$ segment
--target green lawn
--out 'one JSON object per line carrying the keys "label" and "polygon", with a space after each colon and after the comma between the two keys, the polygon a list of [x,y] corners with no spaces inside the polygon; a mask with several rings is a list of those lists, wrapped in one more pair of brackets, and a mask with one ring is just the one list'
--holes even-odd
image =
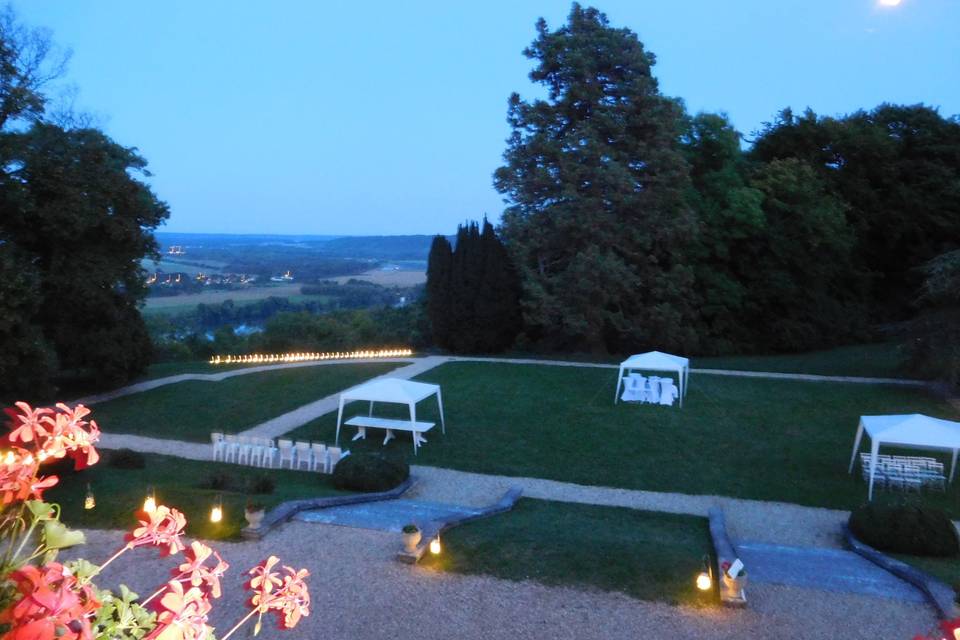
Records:
{"label": "green lawn", "polygon": [[401,366],[397,363],[380,363],[366,364],[347,363],[291,368],[237,376],[219,382],[199,381],[186,381],[92,405],[92,416],[103,430],[114,433],[130,433],[153,437],[208,442],[211,431],[237,432]]}
{"label": "green lawn", "polygon": [[846,346],[827,350],[796,354],[708,357],[700,357],[692,359],[691,368],[706,368],[847,376],[910,378],[902,369],[904,358],[899,345],[894,343],[879,343],[877,344]]}
{"label": "green lawn", "polygon": [[[858,474],[846,473],[859,415],[916,412],[957,419],[948,404],[918,388],[745,378],[693,374],[684,408],[613,403],[616,371],[590,368],[482,363],[449,363],[417,378],[442,385],[448,429],[445,436],[432,430],[415,463],[490,474],[537,477],[586,484],[670,492],[719,495],[848,509],[865,501],[866,489]],[[293,438],[333,441],[336,415],[328,414],[292,432]],[[956,485],[946,494],[924,494],[924,500],[960,516]],[[381,448],[376,431],[365,441],[348,443],[355,430],[347,428],[341,440],[356,450]],[[413,459],[409,435],[401,435],[387,446]],[[418,419],[436,420],[436,409],[429,399],[418,408]],[[365,406],[348,407],[345,417],[365,411]]]}
{"label": "green lawn", "polygon": [[467,574],[485,574],[511,580],[531,580],[549,585],[562,585],[621,592],[639,599],[664,601],[675,604],[714,604],[719,600],[716,591],[703,594],[696,590],[695,578],[702,569],[703,555],[714,556],[707,522],[704,518],[629,509],[528,499],[520,499],[513,511],[465,524],[450,530],[442,537],[443,551],[439,556],[425,555],[421,566]]}
{"label": "green lawn", "polygon": [[[45,500],[61,504],[63,522],[74,528],[106,528],[127,529],[136,524],[134,514],[142,505],[149,486],[153,487],[158,503],[177,508],[187,516],[190,535],[207,539],[235,539],[246,524],[243,513],[247,499],[262,503],[268,508],[287,500],[343,494],[332,487],[329,475],[295,471],[263,469],[219,463],[195,461],[146,453],[146,465],[144,469],[128,470],[112,468],[104,461],[85,470],[63,476],[59,484],[45,493]],[[248,480],[267,475],[274,478],[276,487],[272,494],[246,494],[244,487]],[[233,490],[219,491],[201,487],[205,481],[216,474],[228,474],[233,480]],[[224,520],[216,525],[209,522],[210,509],[218,497],[223,498]],[[96,507],[89,511],[82,509],[88,483],[96,499]]]}

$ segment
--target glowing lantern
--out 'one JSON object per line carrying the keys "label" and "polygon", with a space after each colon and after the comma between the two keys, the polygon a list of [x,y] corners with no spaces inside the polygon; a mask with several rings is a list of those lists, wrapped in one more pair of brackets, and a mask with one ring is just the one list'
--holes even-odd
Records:
{"label": "glowing lantern", "polygon": [[211,508],[210,518],[211,523],[218,523],[222,521],[223,514],[221,506],[215,506]]}
{"label": "glowing lantern", "polygon": [[430,546],[430,550],[431,554],[436,555],[440,554],[442,549],[440,541],[439,535],[431,541]]}
{"label": "glowing lantern", "polygon": [[95,498],[93,493],[88,483],[87,490],[84,502],[84,510],[90,510],[96,507],[96,503]]}
{"label": "glowing lantern", "polygon": [[148,492],[143,504],[143,511],[149,514],[155,513],[156,509],[156,501],[154,493],[152,488],[148,488]]}
{"label": "glowing lantern", "polygon": [[703,560],[703,568],[696,578],[696,586],[699,591],[708,591],[712,589],[713,585],[710,568],[709,558],[705,556]]}

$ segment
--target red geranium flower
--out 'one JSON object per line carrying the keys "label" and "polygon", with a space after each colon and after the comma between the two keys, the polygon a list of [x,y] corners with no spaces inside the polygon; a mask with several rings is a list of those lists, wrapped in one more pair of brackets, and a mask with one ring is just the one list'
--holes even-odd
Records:
{"label": "red geranium flower", "polygon": [[192,587],[185,592],[180,581],[172,580],[167,584],[167,590],[157,606],[158,614],[156,627],[143,640],[204,640],[213,629],[206,624],[211,607],[206,595],[200,588]]}
{"label": "red geranium flower", "polygon": [[140,526],[127,535],[127,547],[132,548],[140,546],[152,545],[160,547],[162,556],[170,555],[179,552],[185,548],[181,540],[186,523],[186,519],[180,511],[159,504],[152,513],[141,511],[137,515]]}
{"label": "red geranium flower", "polygon": [[[219,598],[221,594],[220,579],[229,568],[229,564],[224,561],[218,553],[211,548],[198,541],[194,541],[185,552],[186,562],[179,566],[179,576],[184,577],[192,586],[197,587],[204,585],[208,588],[213,598]],[[216,564],[211,568],[204,564],[211,555],[216,559]]]}
{"label": "red geranium flower", "polygon": [[51,638],[62,640],[88,640],[92,639],[90,616],[100,606],[90,586],[79,586],[75,577],[59,563],[52,562],[42,567],[27,565],[10,574],[10,579],[15,582],[17,590],[22,596],[14,605],[0,613],[0,621],[12,626],[4,637],[13,640],[33,640]]}

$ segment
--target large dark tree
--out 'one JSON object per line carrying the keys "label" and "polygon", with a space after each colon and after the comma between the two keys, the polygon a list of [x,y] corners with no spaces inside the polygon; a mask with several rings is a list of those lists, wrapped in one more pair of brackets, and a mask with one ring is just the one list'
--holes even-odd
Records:
{"label": "large dark tree", "polygon": [[521,327],[519,304],[519,279],[510,257],[491,224],[484,219],[482,230],[475,221],[459,226],[456,237],[456,245],[453,251],[446,237],[437,236],[432,244],[427,271],[427,309],[432,328],[433,339],[438,346],[459,353],[481,353],[501,351],[512,345]]}
{"label": "large dark tree", "polygon": [[431,336],[434,343],[438,345],[449,345],[453,329],[451,280],[453,265],[452,247],[446,237],[438,234],[432,242],[428,258],[427,278],[425,300],[427,312],[431,327]]}
{"label": "large dark tree", "polygon": [[95,129],[66,129],[45,121],[44,84],[59,73],[63,58],[50,56],[53,47],[46,32],[21,27],[9,9],[0,14],[0,254],[0,275],[3,283],[0,330],[0,396],[28,392],[35,396],[55,374],[54,363],[63,371],[85,375],[99,382],[121,382],[145,368],[150,354],[150,342],[137,306],[144,294],[140,260],[156,250],[152,230],[168,216],[168,209],[139,177],[147,174],[145,161],[132,149],[122,147]]}
{"label": "large dark tree", "polygon": [[524,317],[531,336],[555,347],[589,348],[594,351],[652,346],[675,348],[692,344],[694,336],[689,328],[692,270],[685,265],[684,253],[696,227],[684,197],[688,167],[678,146],[682,111],[678,103],[663,96],[652,73],[655,58],[629,29],[611,27],[604,13],[574,4],[566,24],[551,32],[542,18],[537,24],[538,37],[523,53],[538,63],[529,76],[548,90],[547,100],[524,101],[516,93],[509,98],[508,120],[513,130],[504,157],[507,163],[495,173],[495,186],[508,200],[501,231],[522,275]]}
{"label": "large dark tree", "polygon": [[766,221],[762,205],[764,196],[761,190],[749,184],[749,167],[740,146],[741,137],[725,115],[702,113],[690,118],[681,143],[690,167],[689,201],[698,218],[700,231],[696,242],[690,253],[690,259],[695,271],[701,352],[723,353],[736,350],[752,342],[743,321],[749,293],[749,278],[756,269],[752,247],[765,244]]}
{"label": "large dark tree", "polygon": [[908,314],[921,278],[916,268],[938,255],[960,247],[960,120],[942,117],[936,110],[922,105],[906,106],[884,104],[871,111],[862,111],[840,118],[818,117],[810,110],[799,117],[787,109],[755,140],[752,157],[765,162],[786,158],[799,158],[815,169],[832,193],[850,205],[846,215],[857,235],[857,261],[871,274],[873,318],[884,321]]}

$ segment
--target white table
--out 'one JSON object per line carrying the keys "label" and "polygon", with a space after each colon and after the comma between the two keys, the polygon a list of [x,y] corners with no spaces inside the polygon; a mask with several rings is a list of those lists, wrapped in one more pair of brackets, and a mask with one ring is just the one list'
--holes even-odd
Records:
{"label": "white table", "polygon": [[413,443],[415,456],[420,445],[428,441],[421,435],[430,430],[436,425],[432,422],[426,422],[380,418],[376,417],[358,415],[347,420],[343,424],[357,427],[358,431],[352,440],[365,439],[367,428],[379,428],[387,430],[383,443],[384,446],[395,437],[394,430],[408,431],[413,433]]}

